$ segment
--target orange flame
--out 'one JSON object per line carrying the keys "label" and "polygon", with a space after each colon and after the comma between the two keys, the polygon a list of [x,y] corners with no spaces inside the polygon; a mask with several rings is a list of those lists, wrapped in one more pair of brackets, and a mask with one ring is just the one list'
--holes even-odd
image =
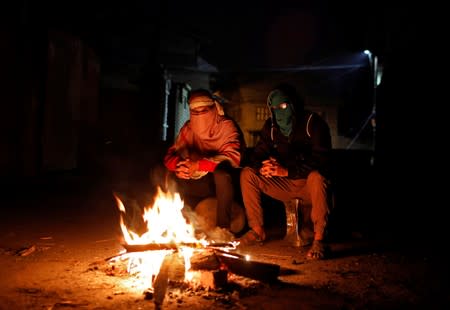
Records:
{"label": "orange flame", "polygon": [[[125,242],[130,245],[148,244],[157,243],[198,243],[207,244],[206,240],[198,240],[195,236],[195,231],[193,226],[187,222],[182,213],[184,204],[178,193],[173,194],[163,192],[158,186],[156,198],[153,206],[149,206],[144,209],[143,218],[146,224],[146,232],[140,235],[130,230],[126,225],[122,215],[126,213],[126,208],[120,199],[114,194],[118,207],[121,212],[120,225]],[[158,274],[165,256],[175,250],[156,250],[140,252],[127,253],[121,257],[128,260],[128,272],[135,275],[140,282],[139,284],[135,283],[134,285],[145,289],[153,287],[153,281]],[[193,249],[179,246],[178,250],[183,255],[185,264],[185,280],[189,280],[192,276],[189,272],[190,266],[190,259],[193,253]]]}

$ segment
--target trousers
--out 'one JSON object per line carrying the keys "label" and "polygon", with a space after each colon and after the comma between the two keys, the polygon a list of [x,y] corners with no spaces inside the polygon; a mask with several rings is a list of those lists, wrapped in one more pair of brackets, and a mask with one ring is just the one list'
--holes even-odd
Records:
{"label": "trousers", "polygon": [[311,218],[314,228],[314,240],[323,240],[326,231],[330,209],[328,197],[328,193],[329,181],[317,171],[312,171],[306,179],[292,179],[285,177],[274,177],[268,178],[261,175],[254,169],[250,167],[246,167],[242,169],[240,176],[240,183],[243,201],[247,218],[249,228],[258,227],[264,227],[263,209],[261,203],[261,194],[263,193],[273,198],[283,202],[298,198],[302,199],[306,203],[311,203]]}

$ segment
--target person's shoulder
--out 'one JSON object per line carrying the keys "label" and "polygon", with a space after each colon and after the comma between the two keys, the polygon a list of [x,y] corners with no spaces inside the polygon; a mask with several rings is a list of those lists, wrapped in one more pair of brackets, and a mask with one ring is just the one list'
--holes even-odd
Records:
{"label": "person's shoulder", "polygon": [[234,121],[234,119],[230,116],[227,114],[222,114],[224,115],[219,115],[219,119],[222,121],[227,121],[229,120]]}
{"label": "person's shoulder", "polygon": [[326,122],[325,118],[323,117],[322,113],[317,112],[309,110],[304,110],[304,119],[307,121],[313,121],[322,122]]}
{"label": "person's shoulder", "polygon": [[190,120],[187,120],[182,126],[179,130],[178,135],[184,134],[185,135],[187,133],[192,131],[190,124]]}
{"label": "person's shoulder", "polygon": [[232,118],[226,115],[220,115],[217,122],[217,126],[222,127],[227,127],[229,128],[238,127],[237,122]]}
{"label": "person's shoulder", "polygon": [[190,128],[190,119],[186,120],[185,122],[180,129],[181,130],[187,130],[185,129]]}
{"label": "person's shoulder", "polygon": [[315,131],[318,130],[329,130],[329,125],[323,115],[317,112],[313,111],[307,111],[306,109],[304,116],[304,120],[306,123],[306,127],[308,131],[311,130]]}
{"label": "person's shoulder", "polygon": [[237,122],[235,119],[227,115],[220,115],[219,118],[219,123],[224,124],[230,125],[237,126],[238,123]]}

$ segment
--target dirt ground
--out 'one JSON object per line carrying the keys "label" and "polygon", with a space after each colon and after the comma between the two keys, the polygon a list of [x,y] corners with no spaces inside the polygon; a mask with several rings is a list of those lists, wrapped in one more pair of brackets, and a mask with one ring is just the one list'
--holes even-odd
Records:
{"label": "dirt ground", "polygon": [[[132,276],[108,262],[107,258],[117,255],[123,249],[120,243],[119,214],[112,193],[115,187],[74,177],[59,181],[53,181],[23,189],[17,186],[7,189],[3,196],[0,232],[0,309],[157,309],[154,300],[128,284]],[[385,235],[381,237],[354,232],[342,238],[330,239],[331,253],[328,259],[321,261],[305,261],[305,249],[296,248],[282,240],[282,234],[274,232],[264,246],[241,248],[238,253],[251,255],[251,260],[280,265],[278,280],[270,283],[228,273],[228,285],[222,289],[189,288],[170,284],[161,308],[166,309],[389,309],[449,309],[450,304],[448,256],[443,253],[437,253],[433,247],[412,240],[403,244]]]}

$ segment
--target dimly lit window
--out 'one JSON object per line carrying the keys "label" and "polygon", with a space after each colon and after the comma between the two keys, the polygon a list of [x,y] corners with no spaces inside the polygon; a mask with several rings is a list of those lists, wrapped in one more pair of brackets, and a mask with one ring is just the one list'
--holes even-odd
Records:
{"label": "dimly lit window", "polygon": [[257,107],[256,110],[256,120],[261,121],[263,121],[269,118],[270,117],[269,112],[269,111],[265,106],[263,107]]}

